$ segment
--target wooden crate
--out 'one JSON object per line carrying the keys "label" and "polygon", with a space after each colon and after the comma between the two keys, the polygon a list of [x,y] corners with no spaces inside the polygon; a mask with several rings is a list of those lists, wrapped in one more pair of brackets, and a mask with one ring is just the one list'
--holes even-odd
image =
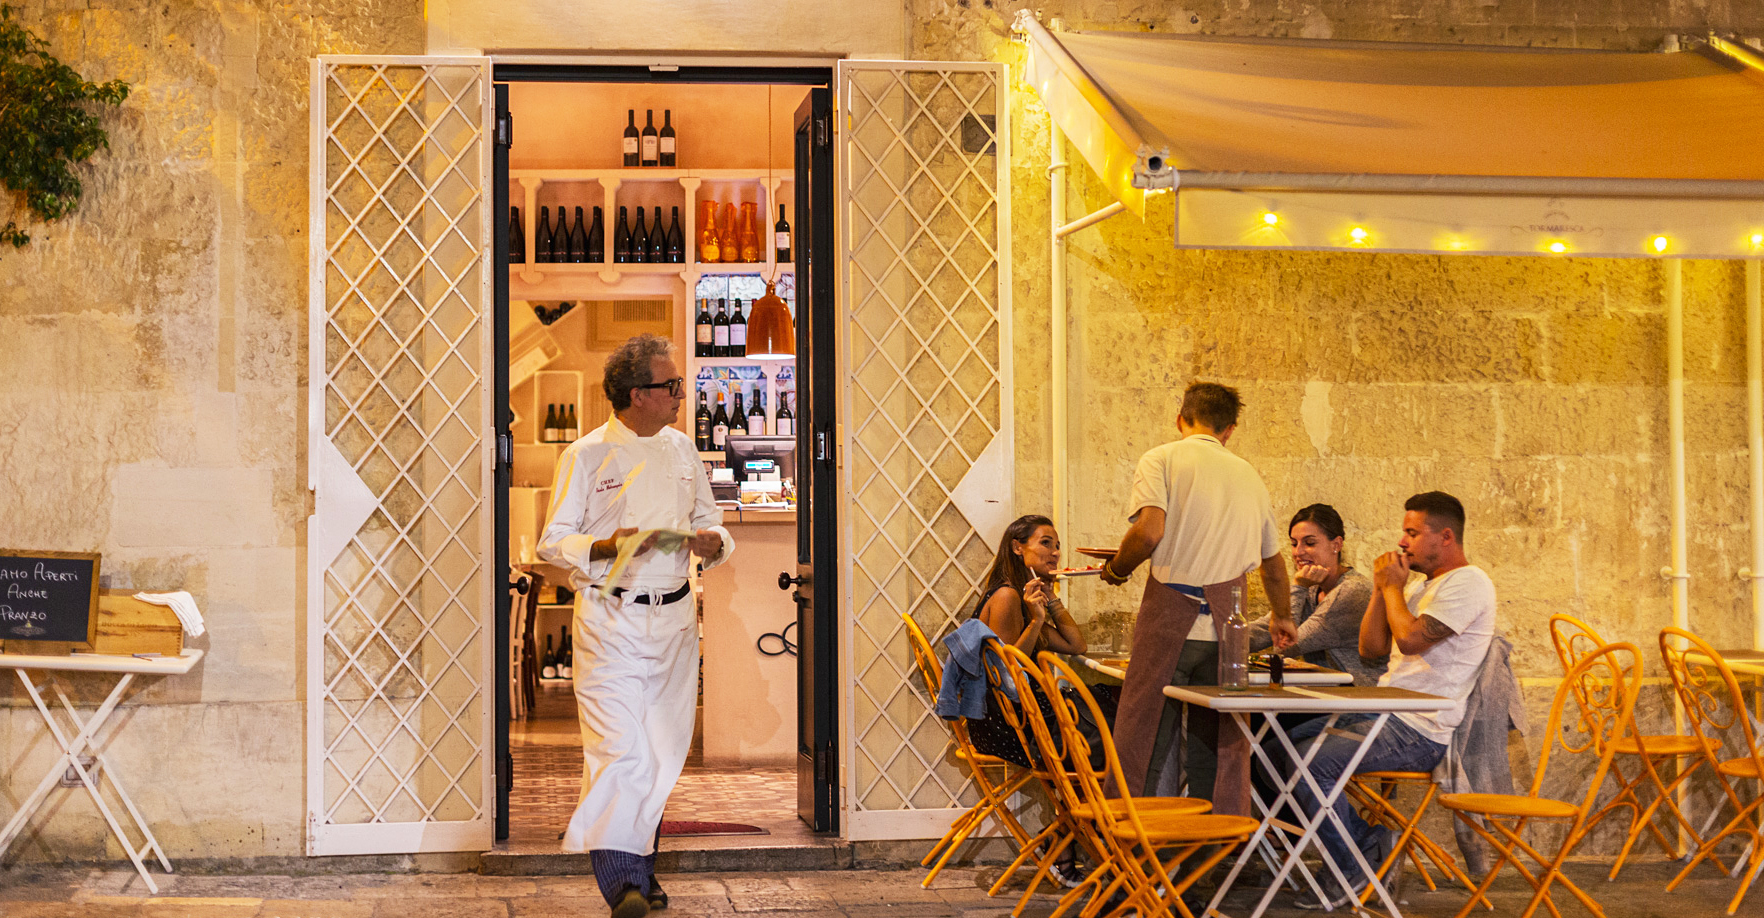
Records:
{"label": "wooden crate", "polygon": [[124,655],[140,653],[180,654],[183,648],[184,633],[181,622],[171,608],[133,599],[133,589],[115,590],[100,590],[98,621],[94,643],[32,642],[13,640],[0,643],[0,652],[37,655],[63,655],[76,651]]}

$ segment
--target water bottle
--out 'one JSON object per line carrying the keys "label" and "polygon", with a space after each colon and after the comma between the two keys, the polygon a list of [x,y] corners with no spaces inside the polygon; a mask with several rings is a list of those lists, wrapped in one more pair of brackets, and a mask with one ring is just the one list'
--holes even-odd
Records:
{"label": "water bottle", "polygon": [[1243,587],[1233,585],[1231,589],[1231,607],[1219,635],[1219,684],[1226,689],[1247,689],[1249,685],[1249,667],[1248,663],[1249,631],[1243,604]]}

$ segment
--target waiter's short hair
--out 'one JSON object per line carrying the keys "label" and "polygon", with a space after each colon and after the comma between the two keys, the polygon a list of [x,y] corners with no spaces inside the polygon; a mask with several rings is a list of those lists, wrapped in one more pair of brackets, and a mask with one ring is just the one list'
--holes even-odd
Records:
{"label": "waiter's short hair", "polygon": [[608,356],[604,366],[603,389],[614,411],[624,411],[631,406],[631,389],[658,382],[652,378],[652,363],[655,358],[669,356],[675,350],[672,340],[651,334],[641,334],[631,338]]}
{"label": "waiter's short hair", "polygon": [[1431,491],[1417,494],[1408,499],[1403,506],[1406,511],[1423,513],[1430,527],[1437,531],[1451,530],[1459,544],[1463,543],[1466,518],[1462,503],[1456,497],[1441,491]]}
{"label": "waiter's short hair", "polygon": [[1221,384],[1208,382],[1190,383],[1184,393],[1179,416],[1190,424],[1202,423],[1216,432],[1222,432],[1237,423],[1242,406],[1241,397],[1236,389]]}

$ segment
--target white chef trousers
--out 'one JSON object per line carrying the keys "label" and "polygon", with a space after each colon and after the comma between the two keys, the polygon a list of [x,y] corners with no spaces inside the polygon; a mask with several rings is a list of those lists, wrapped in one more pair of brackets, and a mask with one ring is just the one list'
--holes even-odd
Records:
{"label": "white chef trousers", "polygon": [[573,684],[578,704],[585,761],[581,796],[563,839],[563,851],[618,850],[640,855],[650,855],[668,796],[679,778],[692,738],[696,712],[699,650],[693,595],[664,606],[631,601],[646,593],[656,600],[669,590],[629,591],[617,598],[602,598],[597,587],[578,591],[573,624],[574,657]]}

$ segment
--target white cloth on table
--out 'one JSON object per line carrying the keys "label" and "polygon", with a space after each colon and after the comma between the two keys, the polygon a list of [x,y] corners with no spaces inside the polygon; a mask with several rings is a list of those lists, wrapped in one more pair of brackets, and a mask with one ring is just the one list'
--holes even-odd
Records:
{"label": "white cloth on table", "polygon": [[[1229,581],[1258,567],[1262,560],[1280,552],[1282,534],[1274,518],[1268,490],[1256,470],[1244,459],[1230,452],[1216,436],[1196,434],[1155,447],[1143,454],[1137,466],[1131,494],[1132,520],[1146,507],[1156,507],[1166,513],[1165,533],[1150,559],[1150,575],[1160,583],[1202,586]],[[1190,629],[1187,640],[1216,641],[1216,633],[1210,616],[1200,615]]]}
{"label": "white cloth on table", "polygon": [[[699,649],[692,595],[662,606],[659,598],[686,585],[692,559],[690,552],[649,552],[631,559],[614,584],[610,580],[614,559],[590,559],[592,544],[622,528],[712,530],[723,536],[717,557],[702,560],[707,569],[728,559],[734,549],[691,439],[670,427],[649,438],[639,437],[616,418],[567,447],[560,459],[548,520],[539,548],[540,558],[569,570],[577,598],[572,632],[576,655],[573,674],[584,743],[584,788],[562,844],[565,851],[613,850],[650,854],[665,804],[683,766],[694,726]],[[623,588],[622,596],[602,595],[602,586]]]}
{"label": "white cloth on table", "polygon": [[146,602],[171,608],[178,618],[186,634],[193,638],[199,636],[205,632],[204,620],[191,594],[185,591],[176,591],[165,593],[136,593],[133,598]]}
{"label": "white cloth on table", "polygon": [[1464,566],[1430,579],[1414,581],[1405,587],[1404,595],[1409,612],[1416,618],[1427,615],[1456,632],[1450,637],[1433,645],[1420,654],[1406,654],[1392,641],[1389,666],[1378,684],[1447,697],[1454,701],[1454,707],[1435,713],[1400,713],[1396,716],[1436,743],[1450,745],[1454,728],[1463,720],[1466,698],[1477,683],[1477,672],[1488,652],[1495,625],[1496,590],[1489,576],[1477,566]]}

